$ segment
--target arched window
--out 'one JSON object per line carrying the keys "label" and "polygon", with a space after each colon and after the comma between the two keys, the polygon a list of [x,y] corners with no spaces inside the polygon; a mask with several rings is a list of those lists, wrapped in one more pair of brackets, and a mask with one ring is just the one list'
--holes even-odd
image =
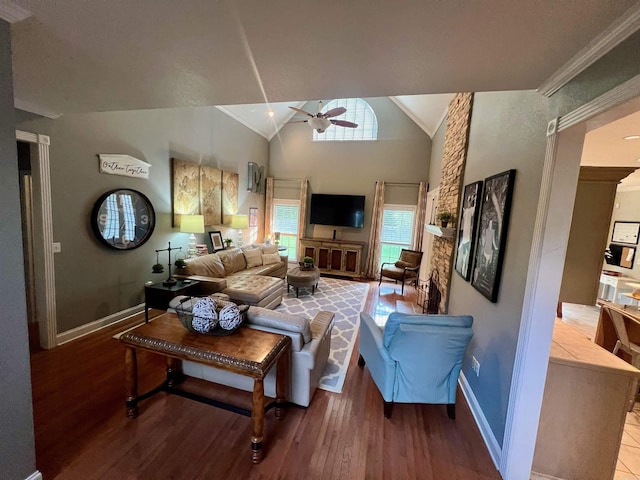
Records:
{"label": "arched window", "polygon": [[377,140],[377,133],[378,127],[376,115],[368,103],[359,98],[333,100],[327,104],[323,110],[325,112],[337,107],[344,107],[347,111],[343,114],[332,119],[349,121],[358,124],[357,128],[342,127],[333,125],[326,129],[325,133],[319,133],[313,129],[313,141],[350,141]]}

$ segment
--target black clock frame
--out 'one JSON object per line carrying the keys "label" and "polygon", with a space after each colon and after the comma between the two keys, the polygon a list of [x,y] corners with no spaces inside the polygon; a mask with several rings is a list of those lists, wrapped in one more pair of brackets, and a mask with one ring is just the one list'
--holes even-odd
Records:
{"label": "black clock frame", "polygon": [[[142,193],[136,190],[125,188],[118,188],[107,192],[100,196],[93,206],[91,217],[91,227],[97,239],[105,246],[121,251],[132,250],[141,246],[149,240],[155,228],[156,218],[154,207],[148,198]],[[115,244],[103,237],[99,222],[99,214],[102,207],[108,197],[118,192],[124,192],[136,197],[144,203],[149,215],[149,227],[145,233],[138,242]]]}

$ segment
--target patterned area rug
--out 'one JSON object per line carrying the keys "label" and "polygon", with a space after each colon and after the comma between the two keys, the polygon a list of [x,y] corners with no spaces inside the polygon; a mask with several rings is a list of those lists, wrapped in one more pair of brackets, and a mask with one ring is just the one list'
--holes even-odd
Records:
{"label": "patterned area rug", "polygon": [[318,388],[337,393],[341,392],[352,352],[359,328],[359,314],[365,303],[369,285],[364,283],[321,277],[314,295],[305,289],[300,288],[299,299],[295,295],[295,289],[291,288],[289,294],[283,296],[283,302],[276,310],[311,318],[320,310],[335,312],[335,322],[332,333],[330,356]]}

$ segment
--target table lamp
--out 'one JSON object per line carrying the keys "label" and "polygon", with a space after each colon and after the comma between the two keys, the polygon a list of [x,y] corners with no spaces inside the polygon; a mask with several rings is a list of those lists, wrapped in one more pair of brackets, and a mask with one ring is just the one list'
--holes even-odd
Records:
{"label": "table lamp", "polygon": [[233,215],[231,221],[231,228],[236,229],[237,231],[237,245],[238,247],[242,245],[242,230],[249,227],[248,215],[241,215]]}
{"label": "table lamp", "polygon": [[180,226],[180,232],[185,233],[190,233],[189,240],[188,251],[187,249],[188,258],[196,257],[196,239],[194,234],[197,233],[201,234],[205,232],[204,223],[204,215],[182,215]]}

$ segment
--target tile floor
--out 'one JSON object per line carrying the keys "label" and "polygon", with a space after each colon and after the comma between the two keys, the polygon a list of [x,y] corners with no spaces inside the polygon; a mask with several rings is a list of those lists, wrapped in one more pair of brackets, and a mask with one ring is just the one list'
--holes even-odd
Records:
{"label": "tile floor", "polygon": [[[622,438],[614,480],[640,480],[640,402],[636,402],[635,406],[633,411],[627,414],[624,432]],[[589,306],[570,304],[563,304],[563,321],[568,324],[586,334],[589,338],[593,339],[596,329],[599,312],[599,308],[595,306]]]}

